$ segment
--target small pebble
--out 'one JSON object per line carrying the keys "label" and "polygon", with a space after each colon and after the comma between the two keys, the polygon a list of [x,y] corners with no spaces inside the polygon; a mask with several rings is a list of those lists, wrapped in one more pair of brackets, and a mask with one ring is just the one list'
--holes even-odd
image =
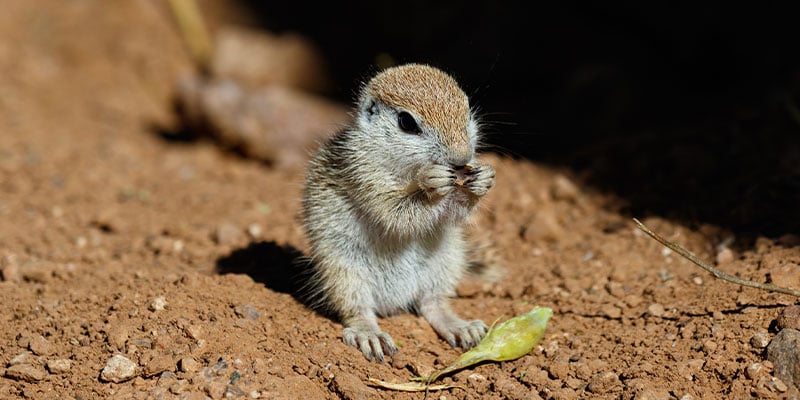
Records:
{"label": "small pebble", "polygon": [[19,364],[30,364],[32,361],[32,354],[29,352],[25,351],[15,356],[9,361],[8,365],[11,366]]}
{"label": "small pebble", "polygon": [[212,399],[222,399],[224,395],[227,388],[227,385],[224,381],[215,380],[210,382],[205,385],[205,391],[208,396]]}
{"label": "small pebble", "polygon": [[662,304],[657,303],[656,303],[649,305],[647,310],[649,314],[650,314],[656,317],[660,317],[664,315],[665,311],[665,309]]}
{"label": "small pebble", "polygon": [[183,372],[192,373],[198,371],[200,368],[200,364],[192,357],[186,357],[180,360],[180,370]]}
{"label": "small pebble", "polygon": [[46,365],[47,369],[52,373],[56,374],[68,372],[71,368],[72,364],[71,360],[65,359],[57,359],[55,360],[49,360]]}
{"label": "small pebble", "polygon": [[754,347],[760,349],[766,348],[770,344],[770,340],[768,332],[764,331],[759,331],[752,336],[750,340],[750,344]]}
{"label": "small pebble", "polygon": [[717,253],[716,258],[717,265],[723,265],[731,263],[734,259],[734,255],[732,250],[729,248],[725,248],[723,249]]}
{"label": "small pebble", "polygon": [[705,364],[705,360],[701,359],[693,359],[687,362],[687,364],[688,368],[693,372],[691,373],[696,373],[700,371]]}
{"label": "small pebble", "polygon": [[482,375],[477,373],[472,373],[467,378],[467,382],[469,386],[478,393],[485,393],[488,391],[491,384],[486,377]]}
{"label": "small pebble", "polygon": [[163,311],[168,305],[168,304],[164,296],[158,296],[151,301],[148,307],[149,311]]}
{"label": "small pebble", "polygon": [[30,340],[29,344],[29,348],[34,354],[42,356],[47,356],[53,354],[55,350],[48,340],[41,335],[34,335]]}
{"label": "small pebble", "polygon": [[129,337],[129,327],[123,324],[118,324],[120,325],[115,325],[108,329],[106,338],[107,342],[117,350],[122,351]]}
{"label": "small pebble", "polygon": [[145,364],[143,366],[143,374],[147,377],[154,376],[161,373],[166,371],[170,371],[174,370],[175,364],[171,356],[165,355],[159,355],[154,357]]}
{"label": "small pebble", "polygon": [[715,351],[718,347],[717,343],[711,340],[705,340],[702,345],[703,351],[707,353],[711,353]]}
{"label": "small pebble", "polygon": [[248,235],[253,239],[260,239],[262,235],[263,231],[260,225],[256,223],[251,223],[253,224],[248,225],[247,230]]}
{"label": "small pebble", "polygon": [[546,357],[551,358],[555,356],[558,352],[559,350],[559,343],[553,340],[548,342],[543,346],[543,350]]}
{"label": "small pebble", "polygon": [[250,319],[255,320],[261,317],[261,313],[254,307],[250,305],[243,305],[235,306],[234,311],[237,316]]}
{"label": "small pebble", "polygon": [[18,282],[22,280],[19,269],[19,266],[17,262],[16,256],[9,255],[0,259],[0,277],[4,281]]}
{"label": "small pebble", "polygon": [[586,388],[587,391],[596,394],[601,394],[608,393],[621,384],[618,375],[610,371],[606,372],[598,373],[591,378]]}
{"label": "small pebble", "polygon": [[225,392],[224,397],[227,399],[233,398],[237,398],[245,396],[246,392],[237,386],[232,384],[228,384]]}
{"label": "small pebble", "polygon": [[185,333],[191,338],[197,341],[203,339],[203,337],[202,333],[203,333],[202,329],[200,325],[188,325],[184,330]]}
{"label": "small pebble", "polygon": [[697,285],[703,285],[704,282],[703,279],[698,276],[696,276],[692,278],[693,283]]}
{"label": "small pebble", "polygon": [[791,305],[783,308],[776,319],[776,323],[779,329],[783,329],[787,328],[796,330],[800,330],[800,306],[796,305]]}
{"label": "small pebble", "polygon": [[781,379],[777,378],[773,378],[768,385],[773,389],[778,392],[783,393],[787,391],[788,390],[788,386]]}
{"label": "small pebble", "polygon": [[43,380],[47,375],[45,371],[30,364],[15,364],[6,369],[5,373],[5,377],[15,380],[33,383]]}
{"label": "small pebble", "polygon": [[554,179],[550,188],[552,197],[555,200],[574,201],[579,195],[579,189],[570,179],[563,175],[558,174]]}
{"label": "small pebble", "polygon": [[603,306],[602,306],[600,311],[601,315],[607,318],[612,319],[619,319],[622,315],[622,311],[618,308],[612,305],[608,304]]}
{"label": "small pebble", "polygon": [[101,379],[104,381],[117,383],[129,380],[136,376],[136,363],[121,355],[115,355],[108,360],[101,373]]}
{"label": "small pebble", "polygon": [[228,223],[223,223],[218,226],[215,231],[214,235],[214,239],[217,244],[222,245],[229,245],[238,242],[242,235],[242,233],[239,228],[232,224]]}
{"label": "small pebble", "polygon": [[745,368],[745,375],[749,378],[747,379],[756,380],[760,377],[765,373],[765,369],[763,364],[757,362],[749,365]]}

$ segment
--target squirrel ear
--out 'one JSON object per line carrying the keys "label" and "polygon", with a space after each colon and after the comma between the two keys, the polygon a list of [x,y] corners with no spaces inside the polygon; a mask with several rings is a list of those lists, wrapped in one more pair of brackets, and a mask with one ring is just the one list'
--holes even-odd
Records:
{"label": "squirrel ear", "polygon": [[368,121],[371,121],[374,116],[377,112],[377,105],[375,101],[371,99],[367,100],[369,101],[364,102],[364,106],[363,110],[362,110]]}

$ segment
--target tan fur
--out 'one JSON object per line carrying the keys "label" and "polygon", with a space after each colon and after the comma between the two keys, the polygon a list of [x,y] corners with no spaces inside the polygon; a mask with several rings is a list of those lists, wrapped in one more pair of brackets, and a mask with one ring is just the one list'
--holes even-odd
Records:
{"label": "tan fur", "polygon": [[470,114],[469,102],[467,97],[454,78],[442,71],[431,66],[420,64],[409,64],[386,69],[367,84],[367,90],[376,98],[392,106],[403,108],[417,115],[427,125],[437,130],[445,143],[452,148],[463,149],[469,145],[466,141],[467,136],[466,132]]}

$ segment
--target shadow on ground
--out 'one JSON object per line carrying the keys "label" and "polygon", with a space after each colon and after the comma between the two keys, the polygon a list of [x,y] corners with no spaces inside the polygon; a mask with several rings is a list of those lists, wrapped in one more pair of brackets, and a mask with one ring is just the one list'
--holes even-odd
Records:
{"label": "shadow on ground", "polygon": [[220,274],[247,274],[255,281],[263,284],[273,291],[290,294],[301,303],[309,305],[303,291],[310,273],[308,261],[300,250],[290,245],[281,246],[272,241],[251,243],[247,247],[235,250],[228,255],[218,259],[216,265],[216,272]]}

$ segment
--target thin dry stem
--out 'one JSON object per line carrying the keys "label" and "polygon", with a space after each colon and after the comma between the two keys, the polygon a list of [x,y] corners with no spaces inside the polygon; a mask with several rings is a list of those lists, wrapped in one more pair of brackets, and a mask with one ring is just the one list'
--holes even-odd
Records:
{"label": "thin dry stem", "polygon": [[392,390],[410,392],[423,392],[444,390],[456,388],[463,389],[462,387],[450,385],[432,385],[419,382],[395,383],[388,382],[373,378],[369,378],[368,382],[370,385]]}
{"label": "thin dry stem", "polygon": [[195,0],[170,0],[169,3],[179,28],[183,37],[196,64],[203,72],[207,72],[210,66],[212,51],[212,47],[209,34],[198,6]]}
{"label": "thin dry stem", "polygon": [[720,279],[741,285],[779,293],[787,294],[800,297],[800,291],[789,288],[782,287],[767,283],[763,283],[742,279],[725,273],[703,261],[693,254],[681,246],[673,242],[667,240],[651,230],[635,218],[633,220],[636,224],[638,228],[663,245]]}

